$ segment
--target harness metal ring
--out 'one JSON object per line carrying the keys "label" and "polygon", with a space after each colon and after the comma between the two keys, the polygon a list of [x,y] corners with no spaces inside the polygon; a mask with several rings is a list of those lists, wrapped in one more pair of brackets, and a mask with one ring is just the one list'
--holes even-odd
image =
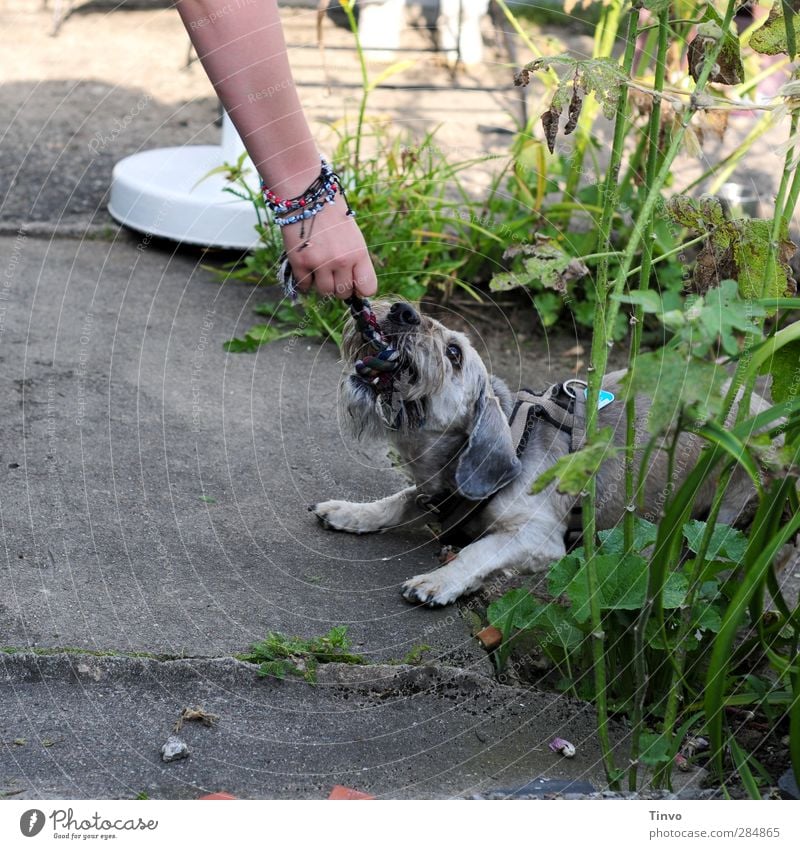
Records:
{"label": "harness metal ring", "polygon": [[562,386],[566,394],[570,397],[574,399],[576,398],[576,394],[574,390],[570,388],[572,384],[576,384],[588,389],[588,383],[582,380],[573,378],[563,382]]}

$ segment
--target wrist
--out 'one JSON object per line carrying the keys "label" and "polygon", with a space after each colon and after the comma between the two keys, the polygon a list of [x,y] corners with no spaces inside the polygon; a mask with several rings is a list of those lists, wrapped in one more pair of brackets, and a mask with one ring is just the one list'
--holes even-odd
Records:
{"label": "wrist", "polygon": [[299,196],[310,186],[320,173],[320,156],[312,144],[310,151],[304,151],[302,157],[294,157],[282,167],[259,168],[263,182],[267,186],[278,196],[288,198]]}
{"label": "wrist", "polygon": [[[281,228],[312,219],[327,206],[335,203],[337,194],[340,196],[348,215],[353,215],[346,197],[339,177],[325,159],[320,157],[318,171],[313,179],[300,194],[290,197],[283,196],[262,182],[262,190],[266,204],[272,214],[274,223]],[[301,236],[305,228],[301,227]]]}

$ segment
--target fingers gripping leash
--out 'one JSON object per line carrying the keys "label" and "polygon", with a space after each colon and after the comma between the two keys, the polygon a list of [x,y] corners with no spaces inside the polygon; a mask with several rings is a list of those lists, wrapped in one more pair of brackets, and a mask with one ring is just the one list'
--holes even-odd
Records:
{"label": "fingers gripping leash", "polygon": [[[358,360],[355,364],[355,370],[358,375],[372,384],[378,392],[388,391],[391,387],[393,379],[401,365],[400,353],[386,340],[381,331],[375,314],[367,300],[354,294],[345,301],[349,308],[356,326],[365,342],[375,353]],[[278,278],[287,296],[294,304],[297,300],[297,285],[287,256],[284,252],[280,257]]]}

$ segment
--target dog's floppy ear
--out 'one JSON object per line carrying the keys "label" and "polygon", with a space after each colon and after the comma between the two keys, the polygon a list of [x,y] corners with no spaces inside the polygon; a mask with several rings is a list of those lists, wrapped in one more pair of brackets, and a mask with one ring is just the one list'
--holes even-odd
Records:
{"label": "dog's floppy ear", "polygon": [[469,500],[481,500],[487,498],[516,478],[522,469],[513,444],[509,426],[496,397],[482,393],[477,405],[475,421],[467,443],[460,453],[455,475],[458,492]]}

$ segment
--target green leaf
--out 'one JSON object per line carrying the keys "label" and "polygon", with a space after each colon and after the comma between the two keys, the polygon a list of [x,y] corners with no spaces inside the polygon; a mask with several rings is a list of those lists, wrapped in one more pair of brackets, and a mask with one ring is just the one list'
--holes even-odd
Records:
{"label": "green leaf", "polygon": [[652,402],[648,417],[648,429],[651,434],[664,433],[674,426],[681,412],[693,422],[705,422],[721,411],[722,402],[721,391],[726,375],[724,369],[716,364],[693,358],[689,359],[676,349],[664,349],[639,356],[634,371],[627,374],[623,380],[624,389],[651,397]]}
{"label": "green leaf", "polygon": [[518,588],[507,592],[487,607],[487,615],[488,621],[502,632],[505,640],[510,637],[515,627],[515,620],[528,618],[538,609],[538,603],[528,590],[523,588]]}
{"label": "green leaf", "polygon": [[663,306],[661,297],[659,293],[653,290],[639,290],[617,296],[617,300],[621,302],[641,306],[644,313],[660,315],[663,313]]}
{"label": "green leaf", "polygon": [[771,394],[774,402],[778,403],[795,400],[800,394],[800,339],[786,345],[775,352],[769,364],[769,371],[772,376],[771,389]]}
{"label": "green leaf", "polygon": [[667,734],[659,735],[645,732],[640,735],[640,746],[639,761],[647,766],[656,767],[670,760],[671,738]]}
{"label": "green leaf", "polygon": [[233,353],[250,353],[256,350],[260,346],[260,342],[251,338],[240,339],[238,338],[234,338],[223,343],[224,350]]}
{"label": "green leaf", "polygon": [[511,648],[510,641],[520,627],[518,623],[528,621],[538,610],[540,605],[527,589],[519,588],[507,592],[487,608],[488,622],[500,630],[503,636],[503,641],[497,652],[497,663],[502,667],[505,663]]}
{"label": "green leaf", "polygon": [[695,607],[693,614],[692,631],[708,631],[714,633],[718,633],[722,625],[722,619],[720,611],[717,607],[704,604]]}
{"label": "green leaf", "polygon": [[765,316],[765,310],[749,301],[742,300],[739,296],[748,297],[742,292],[743,284],[741,277],[737,288],[737,282],[730,280],[722,281],[718,287],[707,292],[704,298],[689,302],[687,308],[690,312],[694,308],[697,313],[697,322],[705,332],[709,339],[714,340],[719,337],[725,352],[732,356],[737,354],[739,350],[737,342],[732,331],[736,330],[753,333],[759,330],[753,319]]}
{"label": "green leaf", "polygon": [[558,295],[552,292],[541,292],[533,296],[533,302],[543,326],[548,327],[553,326],[557,321],[563,306],[563,301]]}
{"label": "green leaf", "polygon": [[260,675],[283,678],[288,674],[299,676],[312,683],[316,680],[316,669],[319,663],[336,662],[354,664],[361,664],[365,662],[362,656],[349,653],[350,643],[346,636],[347,626],[333,627],[326,635],[309,639],[286,636],[277,632],[269,632],[264,640],[251,646],[251,652],[242,658],[248,662],[260,664]]}
{"label": "green leaf", "polygon": [[538,609],[533,611],[527,619],[522,618],[516,621],[517,626],[520,630],[531,631],[540,637],[539,644],[542,649],[549,654],[552,646],[556,645],[566,654],[580,646],[585,637],[584,633],[576,626],[570,610],[566,610],[560,605],[555,603],[539,604]]}
{"label": "green leaf", "polygon": [[[593,561],[595,571],[599,605],[602,610],[638,610],[643,606],[646,596],[648,577],[647,561],[637,555],[597,555]],[[587,574],[587,566],[584,562],[565,590],[572,604],[571,612],[577,624],[587,622],[590,616],[589,584]]]}
{"label": "green leaf", "polygon": [[[735,563],[742,562],[748,543],[746,536],[740,531],[730,526],[719,523],[714,528],[706,555],[707,560],[727,559]],[[698,520],[692,520],[683,525],[683,535],[690,550],[694,553],[698,553],[706,527],[706,523]]]}
{"label": "green leaf", "polygon": [[598,470],[603,462],[615,456],[619,450],[613,443],[613,433],[611,428],[607,427],[598,432],[593,443],[576,452],[562,456],[533,483],[531,490],[533,494],[541,492],[554,481],[558,481],[556,489],[564,494],[578,495],[584,491],[589,480]]}
{"label": "green leaf", "polygon": [[565,556],[551,566],[548,575],[548,584],[549,592],[555,597],[565,594],[568,586],[581,568],[582,560],[576,553],[572,553]]}
{"label": "green leaf", "polygon": [[676,609],[683,605],[688,591],[689,583],[687,578],[684,574],[678,573],[672,573],[667,576],[662,593],[662,606],[666,609]]}
{"label": "green leaf", "polygon": [[[639,553],[655,542],[658,530],[657,525],[637,516],[634,520],[633,552]],[[620,524],[609,530],[600,531],[598,535],[601,541],[602,554],[624,554],[624,527]]]}

